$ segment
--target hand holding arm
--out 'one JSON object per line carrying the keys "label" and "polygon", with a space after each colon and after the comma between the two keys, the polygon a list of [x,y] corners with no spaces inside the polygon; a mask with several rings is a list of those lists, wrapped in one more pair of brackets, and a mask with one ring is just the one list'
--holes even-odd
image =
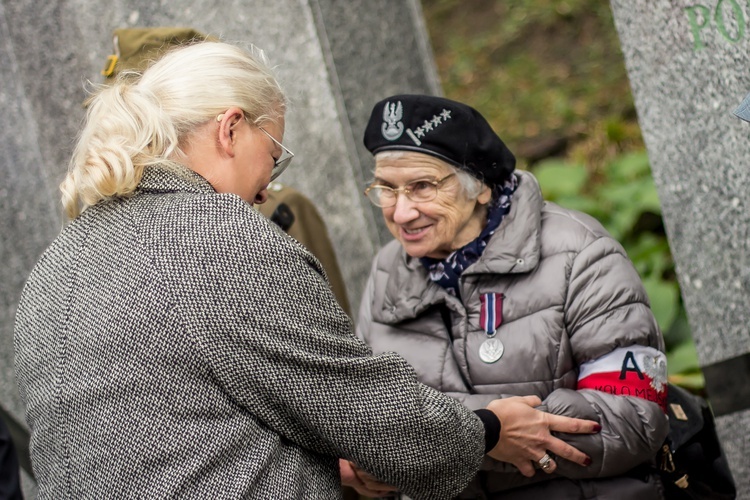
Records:
{"label": "hand holding arm", "polygon": [[576,434],[555,434],[561,439],[589,455],[592,459],[591,467],[583,468],[561,460],[558,464],[558,474],[571,478],[584,478],[620,475],[653,456],[663,442],[668,429],[668,420],[658,405],[642,398],[608,394],[600,391],[587,389],[577,391],[566,389],[557,389],[547,397],[540,408],[545,408],[550,414],[595,419],[601,423],[602,431],[597,436]]}
{"label": "hand holding arm", "polygon": [[[488,454],[491,458],[511,463],[516,466],[523,475],[529,477],[535,475],[534,464],[549,452],[584,466],[588,465],[591,459],[579,450],[552,435],[551,431],[579,434],[588,434],[600,432],[601,427],[597,422],[549,414],[535,409],[542,401],[536,396],[508,398],[494,401],[487,407],[497,416],[501,423],[500,437],[498,443]],[[554,472],[556,465],[553,459],[546,472]]]}

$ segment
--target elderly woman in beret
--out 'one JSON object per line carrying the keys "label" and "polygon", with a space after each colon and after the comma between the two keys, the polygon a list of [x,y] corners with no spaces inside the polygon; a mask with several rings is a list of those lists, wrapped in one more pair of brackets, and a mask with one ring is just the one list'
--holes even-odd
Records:
{"label": "elderly woman in beret", "polygon": [[[622,248],[597,221],[587,215],[544,201],[537,181],[530,172],[515,171],[515,158],[481,115],[469,106],[443,98],[421,95],[395,95],[375,104],[363,140],[375,159],[374,180],[364,193],[380,210],[395,240],[384,246],[374,260],[359,312],[357,332],[377,353],[396,351],[414,367],[420,381],[453,397],[471,409],[482,408],[491,400],[517,395],[536,395],[544,401],[537,411],[596,420],[604,427],[599,435],[557,435],[591,457],[591,464],[584,468],[550,452],[536,457],[531,474],[525,468],[488,459],[461,498],[539,499],[619,498],[662,499],[660,482],[646,467],[667,435],[668,423],[665,414],[666,366],[663,341],[637,273]],[[346,464],[358,478],[361,493],[388,491],[388,487],[354,464]]]}

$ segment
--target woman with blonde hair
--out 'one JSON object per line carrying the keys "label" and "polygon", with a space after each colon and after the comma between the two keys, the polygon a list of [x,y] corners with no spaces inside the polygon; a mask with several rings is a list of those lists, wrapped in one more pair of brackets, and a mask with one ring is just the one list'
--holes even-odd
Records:
{"label": "woman with blonde hair", "polygon": [[[89,99],[86,121],[62,186],[62,201],[71,220],[35,266],[25,286],[17,314],[15,337],[17,378],[32,433],[30,450],[40,498],[335,498],[341,495],[337,456],[382,475],[415,498],[451,498],[471,480],[486,453],[503,460],[522,460],[547,448],[582,464],[588,457],[546,431],[594,432],[594,422],[563,418],[533,420],[536,397],[490,403],[489,408],[471,412],[449,398],[418,383],[406,362],[394,353],[375,357],[354,335],[348,317],[337,304],[318,260],[251,207],[266,200],[268,183],[288,165],[293,155],[282,143],[286,102],[282,90],[262,59],[225,43],[203,42],[169,51],[135,80],[124,75]],[[500,428],[519,431],[500,437]]]}

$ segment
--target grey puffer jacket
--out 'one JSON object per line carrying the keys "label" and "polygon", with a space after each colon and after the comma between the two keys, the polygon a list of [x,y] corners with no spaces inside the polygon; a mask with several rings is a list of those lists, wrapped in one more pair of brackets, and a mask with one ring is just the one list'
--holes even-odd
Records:
{"label": "grey puffer jacket", "polygon": [[[462,497],[469,498],[536,499],[541,498],[662,499],[662,487],[655,475],[630,473],[633,468],[652,459],[669,430],[666,416],[658,404],[643,398],[587,389],[577,390],[580,366],[612,353],[647,346],[660,358],[664,343],[638,275],[622,248],[594,218],[544,201],[536,179],[528,172],[518,172],[519,186],[513,197],[511,210],[491,238],[480,260],[465,270],[460,280],[460,300],[431,281],[419,260],[408,256],[396,240],[385,246],[375,258],[359,314],[357,333],[377,354],[395,350],[413,366],[422,382],[454,397],[472,409],[485,407],[494,398],[516,395],[537,395],[544,401],[541,408],[552,413],[596,420],[603,425],[600,435],[560,436],[592,458],[592,464],[585,468],[558,458],[558,472],[550,476],[540,471],[532,478],[524,477],[511,465],[486,459],[483,469]],[[481,361],[479,348],[488,335],[480,326],[480,296],[490,292],[503,293],[502,322],[496,336],[504,345],[503,357],[491,364]]]}

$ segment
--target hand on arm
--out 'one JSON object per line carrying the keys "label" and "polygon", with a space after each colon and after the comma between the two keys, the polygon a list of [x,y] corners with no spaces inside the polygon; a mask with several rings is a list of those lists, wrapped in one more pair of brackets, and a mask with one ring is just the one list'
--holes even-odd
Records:
{"label": "hand on arm", "polygon": [[[487,455],[494,459],[511,463],[516,466],[524,476],[531,477],[535,472],[534,465],[549,452],[553,454],[584,466],[590,464],[590,457],[568,444],[552,435],[551,431],[579,434],[588,434],[600,432],[601,427],[597,422],[548,414],[534,408],[542,403],[536,395],[495,400],[487,407],[497,416],[501,423],[500,437],[496,446]],[[551,473],[556,469],[554,458],[545,472]]]}
{"label": "hand on arm", "polygon": [[586,453],[593,459],[590,467],[582,468],[572,464],[563,462],[558,463],[558,473],[570,478],[584,478],[620,475],[654,456],[663,442],[668,429],[668,421],[658,404],[641,398],[609,394],[601,391],[586,389],[577,391],[565,389],[558,389],[550,394],[542,404],[550,414],[594,419],[599,420],[603,428],[601,433],[595,436],[576,434],[557,434],[569,444]]}

